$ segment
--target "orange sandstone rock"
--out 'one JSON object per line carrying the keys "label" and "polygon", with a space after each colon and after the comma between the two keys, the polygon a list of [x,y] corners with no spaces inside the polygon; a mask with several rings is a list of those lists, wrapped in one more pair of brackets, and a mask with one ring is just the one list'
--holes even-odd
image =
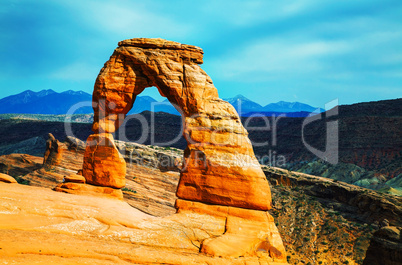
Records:
{"label": "orange sandstone rock", "polygon": [[115,188],[119,189],[125,186],[126,164],[124,159],[117,149],[112,135],[108,133],[102,133],[89,136],[87,140],[87,144],[84,156],[83,171],[83,175],[87,183],[99,186]]}
{"label": "orange sandstone rock", "polygon": [[[254,154],[247,132],[242,125],[235,109],[227,102],[220,99],[211,79],[198,65],[202,63],[203,53],[201,48],[161,39],[131,39],[120,42],[110,59],[105,64],[97,78],[93,94],[94,121],[93,130],[100,135],[114,132],[122,123],[126,115],[133,105],[136,97],[147,87],[156,86],[162,96],[166,97],[182,114],[184,122],[184,135],[188,143],[185,153],[185,162],[177,192],[179,198],[213,204],[268,211],[271,207],[271,196],[268,183]],[[88,183],[113,187],[106,179],[117,177],[109,167],[121,167],[121,163],[115,166],[111,162],[119,159],[109,159],[105,147],[94,156],[95,147],[87,147],[86,155],[84,159],[84,175]],[[103,163],[92,161],[102,155]],[[107,149],[110,155],[116,154]]]}
{"label": "orange sandstone rock", "polygon": [[100,197],[107,197],[116,199],[123,200],[123,194],[121,190],[122,189],[116,189],[108,187],[103,187],[90,185],[82,183],[66,182],[67,183],[62,183],[57,185],[53,190],[66,193],[84,195],[90,195]]}
{"label": "orange sandstone rock", "polygon": [[86,179],[81,175],[76,174],[72,174],[68,176],[65,176],[64,178],[64,182],[83,183],[86,184]]}
{"label": "orange sandstone rock", "polygon": [[67,149],[67,147],[63,144],[58,141],[50,132],[48,135],[48,139],[46,142],[46,150],[44,156],[43,165],[47,166],[58,165],[61,161],[63,150]]}
{"label": "orange sandstone rock", "polygon": [[[92,129],[96,133],[88,138],[84,157],[83,174],[88,184],[118,188],[124,187],[125,163],[113,142],[112,133],[123,123],[125,116],[132,107],[136,97],[147,87],[156,86],[162,96],[166,97],[182,113],[184,124],[183,134],[188,144],[184,154],[184,161],[176,194],[179,199],[176,202],[177,214],[171,218],[182,222],[187,216],[196,214],[208,220],[216,219],[217,223],[226,225],[216,230],[223,231],[212,237],[208,233],[199,237],[194,236],[194,240],[200,242],[199,248],[201,252],[216,257],[263,257],[274,264],[286,264],[286,253],[280,236],[272,218],[266,211],[271,208],[271,194],[267,180],[254,154],[251,143],[236,111],[229,103],[220,99],[211,79],[199,66],[202,62],[203,50],[197,47],[159,39],[129,39],[121,42],[109,60],[105,64],[97,78],[93,94],[94,121]],[[70,190],[77,186],[86,184],[66,183],[63,185],[75,185]]]}
{"label": "orange sandstone rock", "polygon": [[[161,218],[154,218],[132,207],[125,202],[118,200],[85,195],[75,195],[52,191],[46,188],[0,183],[0,260],[5,264],[96,264],[103,265],[116,264],[120,265],[135,264],[154,264],[203,265],[208,264],[231,265],[260,264],[279,265],[287,264],[279,259],[270,257],[269,252],[261,250],[268,249],[265,245],[257,246],[261,248],[256,255],[246,254],[237,258],[212,256],[200,253],[200,248],[204,247],[209,238],[219,238],[226,235],[228,228],[233,234],[237,234],[236,227],[252,230],[254,225],[253,221],[245,222],[234,217],[225,215],[221,217],[207,214],[191,212],[184,212]],[[239,211],[251,211],[245,209]]]}
{"label": "orange sandstone rock", "polygon": [[251,210],[227,206],[211,205],[178,199],[176,202],[177,213],[181,214],[190,213],[205,214],[225,219],[225,233],[216,237],[211,237],[204,240],[200,249],[201,252],[212,256],[237,258],[243,256],[251,256],[268,255],[273,261],[286,263],[286,252],[280,235],[274,223],[273,217],[267,211]]}
{"label": "orange sandstone rock", "polygon": [[18,183],[13,177],[6,174],[0,173],[0,182],[9,183]]}

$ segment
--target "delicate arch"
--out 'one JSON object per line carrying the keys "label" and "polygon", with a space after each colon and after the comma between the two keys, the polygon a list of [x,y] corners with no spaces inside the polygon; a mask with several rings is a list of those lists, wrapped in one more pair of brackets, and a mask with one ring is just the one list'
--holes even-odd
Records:
{"label": "delicate arch", "polygon": [[202,49],[197,47],[159,39],[131,39],[120,42],[110,59],[104,65],[96,81],[93,96],[93,106],[95,114],[93,129],[96,133],[112,133],[121,125],[126,115],[133,105],[136,97],[147,87],[156,86],[163,97],[167,97],[169,101],[180,109],[184,122],[183,134],[188,143],[184,158],[185,164],[181,174],[177,195],[181,199],[220,205],[262,210],[269,210],[271,203],[271,195],[267,181],[254,154],[247,132],[242,125],[238,115],[233,107],[227,102],[220,99],[211,79],[201,68],[203,53]]}

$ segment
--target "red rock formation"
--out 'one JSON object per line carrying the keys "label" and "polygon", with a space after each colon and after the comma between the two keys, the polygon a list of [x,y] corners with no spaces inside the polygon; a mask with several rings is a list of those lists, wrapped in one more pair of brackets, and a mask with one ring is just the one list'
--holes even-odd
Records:
{"label": "red rock formation", "polygon": [[188,144],[184,154],[184,162],[177,191],[177,212],[194,212],[205,215],[218,216],[226,225],[225,232],[219,236],[205,239],[200,250],[204,253],[215,256],[236,257],[247,255],[258,256],[261,251],[267,254],[272,261],[286,263],[286,255],[282,241],[271,217],[266,211],[271,208],[271,195],[269,185],[254,154],[247,132],[242,125],[235,109],[227,102],[220,99],[211,79],[198,65],[202,63],[203,51],[197,47],[159,39],[129,39],[121,42],[109,60],[105,64],[97,78],[93,94],[94,121],[92,129],[96,134],[89,137],[84,157],[83,174],[87,183],[115,188],[124,187],[125,164],[118,152],[111,135],[123,122],[125,116],[132,107],[136,97],[147,87],[156,86],[162,96],[166,97],[182,114],[184,125],[183,134]]}
{"label": "red rock formation", "polygon": [[84,184],[86,183],[86,179],[81,175],[75,174],[70,174],[69,176],[65,176],[64,178],[64,182],[83,183]]}
{"label": "red rock formation", "polygon": [[179,213],[190,213],[205,214],[219,218],[223,218],[225,223],[225,230],[224,234],[218,237],[211,237],[203,241],[200,251],[209,255],[214,256],[232,257],[236,258],[242,256],[258,256],[258,252],[262,253],[266,253],[272,258],[277,261],[284,261],[286,257],[286,252],[280,235],[274,223],[274,219],[269,213],[264,211],[244,209],[235,207],[214,205],[208,205],[203,203],[187,201],[179,199],[175,202]]}
{"label": "red rock formation", "polygon": [[17,183],[17,182],[13,177],[6,174],[0,173],[0,182],[9,183]]}
{"label": "red rock formation", "polygon": [[82,183],[70,182],[66,182],[58,185],[54,188],[55,191],[73,194],[88,195],[103,197],[107,197],[115,199],[123,200],[123,194],[121,190],[122,189],[116,189],[108,187],[89,185]]}
{"label": "red rock formation", "polygon": [[46,142],[46,150],[44,156],[43,164],[48,166],[55,165],[59,164],[60,163],[63,149],[67,148],[62,144],[50,133],[48,135],[48,139]]}
{"label": "red rock formation", "polygon": [[[202,63],[203,51],[197,47],[159,39],[131,39],[120,42],[110,59],[102,69],[96,81],[93,96],[95,119],[92,130],[97,133],[112,133],[118,128],[133,105],[136,97],[147,87],[156,86],[163,97],[164,96],[180,110],[184,119],[184,129],[183,133],[188,143],[185,153],[185,165],[182,171],[177,194],[179,198],[213,204],[260,210],[267,210],[271,208],[271,199],[270,190],[266,179],[255,157],[247,132],[242,125],[234,108],[227,102],[220,99],[211,79],[198,65]],[[84,167],[84,176],[88,175]],[[86,177],[89,184],[92,181]]]}
{"label": "red rock formation", "polygon": [[84,157],[83,170],[83,175],[85,178],[87,183],[99,186],[115,188],[119,189],[125,186],[126,164],[124,159],[117,149],[112,135],[107,133],[102,133],[100,134],[95,134],[90,136],[87,141],[87,145]]}

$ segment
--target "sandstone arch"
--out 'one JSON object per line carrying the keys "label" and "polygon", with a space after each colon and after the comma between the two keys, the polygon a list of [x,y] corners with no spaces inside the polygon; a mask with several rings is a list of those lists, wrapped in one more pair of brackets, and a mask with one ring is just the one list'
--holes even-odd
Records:
{"label": "sandstone arch", "polygon": [[[169,101],[179,107],[183,117],[184,125],[183,134],[189,144],[185,153],[185,169],[181,173],[177,194],[180,199],[207,203],[215,205],[221,205],[260,210],[268,210],[271,206],[271,195],[267,181],[255,157],[247,132],[242,125],[238,115],[233,107],[228,103],[220,99],[211,79],[199,66],[203,61],[203,52],[201,48],[160,39],[140,39],[122,40],[100,72],[96,81],[93,96],[95,119],[92,130],[97,133],[112,133],[121,125],[125,116],[134,104],[136,97],[147,87],[156,86],[163,97],[167,97]],[[95,179],[94,173],[84,165],[84,176]],[[201,153],[203,158],[201,165],[199,157]]]}
{"label": "sandstone arch", "polygon": [[200,252],[213,256],[236,257],[256,256],[264,262],[268,261],[274,264],[286,264],[286,252],[273,218],[267,211],[271,206],[271,197],[269,185],[254,154],[247,132],[242,125],[234,108],[227,102],[220,99],[211,79],[198,65],[202,63],[203,51],[197,47],[159,39],[131,39],[120,42],[113,54],[101,70],[96,81],[93,96],[93,105],[95,116],[93,127],[95,134],[90,136],[87,141],[82,173],[90,187],[99,186],[108,187],[100,192],[108,193],[119,191],[125,184],[126,165],[125,161],[115,146],[112,134],[122,123],[126,115],[133,105],[136,97],[147,87],[156,86],[161,94],[166,97],[181,111],[184,125],[183,134],[189,144],[184,153],[184,167],[181,171],[176,203],[177,214],[171,217],[181,220],[185,225],[193,226],[186,217],[196,215],[209,220],[210,229],[220,227],[219,232],[209,233],[200,242]]}

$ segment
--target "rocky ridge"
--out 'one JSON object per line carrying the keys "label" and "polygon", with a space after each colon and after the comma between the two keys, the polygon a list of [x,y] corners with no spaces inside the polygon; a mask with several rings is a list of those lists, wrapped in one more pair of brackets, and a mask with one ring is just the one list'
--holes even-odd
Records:
{"label": "rocky ridge", "polygon": [[353,185],[323,177],[319,177],[307,174],[271,167],[263,167],[265,173],[270,182],[276,185],[282,185],[291,187],[296,187],[303,190],[305,194],[321,199],[322,203],[330,204],[333,208],[338,209],[342,208],[344,212],[348,212],[354,219],[367,223],[375,223],[379,224],[382,220],[386,219],[392,225],[402,226],[402,198],[395,196],[380,193]]}

